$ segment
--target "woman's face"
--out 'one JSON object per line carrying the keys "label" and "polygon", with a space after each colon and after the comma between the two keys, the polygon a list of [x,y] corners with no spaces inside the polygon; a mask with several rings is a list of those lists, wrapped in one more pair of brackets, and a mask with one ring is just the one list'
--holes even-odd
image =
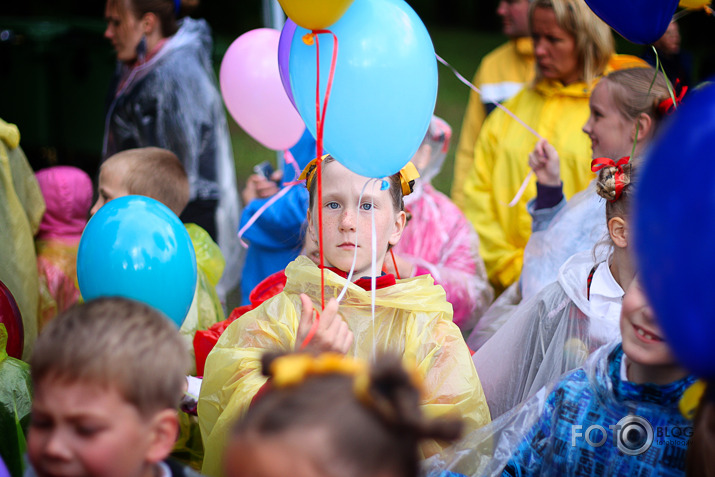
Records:
{"label": "woman's face", "polygon": [[[105,18],[107,22],[107,27],[104,34],[105,38],[109,39],[116,52],[118,60],[125,62],[133,62],[137,57],[137,47],[145,34],[142,20],[137,18],[129,8],[128,3],[124,0],[108,1],[105,10]],[[124,1],[123,8],[117,4]]]}
{"label": "woman's face", "polygon": [[588,135],[592,143],[592,159],[606,157],[615,160],[630,154],[633,144],[632,132],[634,128],[634,122],[627,119],[619,110],[613,96],[612,89],[622,87],[612,83],[607,79],[602,79],[594,89],[589,100],[590,116],[583,128],[584,133]]}
{"label": "woman's face", "polygon": [[554,11],[550,8],[538,7],[533,10],[531,21],[531,26],[535,57],[538,68],[544,78],[559,81],[566,85],[573,83],[581,79],[581,70],[578,61],[575,38],[568,33],[559,26]]}

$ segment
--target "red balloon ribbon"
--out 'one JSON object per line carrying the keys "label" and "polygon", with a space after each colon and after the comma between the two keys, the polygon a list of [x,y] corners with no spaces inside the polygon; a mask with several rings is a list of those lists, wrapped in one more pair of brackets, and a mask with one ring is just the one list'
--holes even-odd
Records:
{"label": "red balloon ribbon", "polygon": [[617,169],[616,173],[614,174],[615,188],[615,197],[609,202],[615,202],[620,197],[625,185],[622,178],[625,173],[623,167],[630,162],[630,156],[625,156],[614,162],[612,159],[603,157],[592,160],[591,165],[591,169],[593,172],[597,172],[606,167],[613,167]]}
{"label": "red balloon ribbon", "polygon": [[[317,135],[316,140],[317,158],[317,166],[316,170],[317,180],[316,186],[317,190],[317,194],[319,231],[319,247],[321,282],[321,309],[325,309],[325,270],[324,261],[322,189],[323,136],[325,117],[336,66],[338,50],[338,38],[331,30],[313,30],[309,36],[315,40],[316,50],[316,64],[317,68],[316,79],[316,127]],[[319,34],[332,34],[334,44],[331,64],[322,110],[320,106],[320,61]],[[305,347],[312,339],[317,329],[317,324],[320,318],[320,313],[317,313],[316,319],[308,334],[301,345],[301,349]],[[304,38],[304,42],[308,43],[308,39]]]}

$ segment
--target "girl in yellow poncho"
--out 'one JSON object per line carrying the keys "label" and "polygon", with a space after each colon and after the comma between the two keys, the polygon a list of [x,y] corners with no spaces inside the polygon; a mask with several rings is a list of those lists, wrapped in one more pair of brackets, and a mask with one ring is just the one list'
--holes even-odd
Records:
{"label": "girl in yellow poncho", "polygon": [[[390,274],[376,277],[374,322],[372,316],[370,279],[362,278],[371,274],[371,211],[374,211],[377,269],[381,269],[388,248],[398,242],[405,224],[402,195],[411,191],[405,171],[391,177],[389,190],[367,187],[361,201],[360,195],[366,179],[350,171],[327,156],[324,161],[322,203],[315,204],[314,165],[308,167],[307,184],[311,192],[308,233],[317,239],[317,207],[323,207],[324,256],[329,268],[325,269],[325,295],[332,298],[323,311],[307,348],[319,351],[337,351],[354,357],[369,358],[384,350],[399,353],[406,360],[414,362],[424,379],[426,391],[422,403],[427,416],[453,415],[463,418],[467,432],[488,423],[490,419],[481,385],[459,330],[452,322],[452,307],[445,299],[445,293],[428,275],[397,281]],[[265,351],[287,351],[300,348],[310,332],[315,315],[312,309],[321,299],[321,270],[306,257],[299,257],[286,268],[287,283],[284,291],[234,322],[228,327],[207,359],[198,410],[199,420],[206,451],[203,472],[210,476],[220,475],[220,458],[230,424],[244,413],[267,380],[261,373],[260,359]],[[425,456],[439,452],[440,443],[432,441],[423,444],[422,451]],[[351,269],[355,256],[354,282],[347,282],[344,272]],[[335,298],[347,284],[347,291],[338,308]]]}

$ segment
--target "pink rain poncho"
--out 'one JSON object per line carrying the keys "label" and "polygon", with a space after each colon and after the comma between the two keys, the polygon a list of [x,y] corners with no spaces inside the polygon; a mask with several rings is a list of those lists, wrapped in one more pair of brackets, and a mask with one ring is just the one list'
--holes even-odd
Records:
{"label": "pink rain poncho", "polygon": [[454,321],[463,332],[470,330],[492,301],[493,291],[487,279],[484,263],[479,254],[479,239],[471,224],[453,202],[445,195],[433,188],[430,182],[440,171],[448,148],[451,131],[449,125],[439,118],[433,117],[426,137],[413,161],[422,176],[416,182],[414,192],[405,197],[405,206],[412,216],[394,252],[415,266],[413,275],[431,274],[435,282],[445,289],[448,302],[452,304],[454,311]]}
{"label": "pink rain poncho", "polygon": [[93,188],[91,180],[87,174],[81,170],[70,166],[56,166],[37,172],[36,177],[46,203],[46,210],[43,216],[36,239],[37,263],[39,279],[39,304],[38,325],[40,329],[57,314],[67,309],[79,300],[80,294],[77,283],[76,261],[79,242],[83,230],[87,222],[88,213],[92,203]]}

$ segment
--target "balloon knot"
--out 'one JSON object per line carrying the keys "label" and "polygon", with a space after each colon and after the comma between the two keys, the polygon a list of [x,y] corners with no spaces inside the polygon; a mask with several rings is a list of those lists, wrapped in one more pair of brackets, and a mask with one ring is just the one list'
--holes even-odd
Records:
{"label": "balloon knot", "polygon": [[314,40],[315,35],[312,33],[306,33],[302,38],[302,40],[306,45],[311,46],[315,43],[315,38]]}

